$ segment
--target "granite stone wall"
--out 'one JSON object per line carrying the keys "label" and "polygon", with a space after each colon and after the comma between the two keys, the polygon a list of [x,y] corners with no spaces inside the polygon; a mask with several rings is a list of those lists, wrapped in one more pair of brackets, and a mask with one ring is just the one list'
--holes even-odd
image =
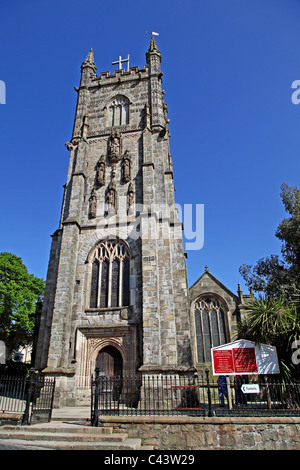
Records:
{"label": "granite stone wall", "polygon": [[141,438],[144,445],[151,445],[158,450],[300,450],[300,417],[211,417],[135,417],[130,419],[129,417],[104,417],[101,423],[104,427],[113,425],[115,430],[126,430],[131,438]]}

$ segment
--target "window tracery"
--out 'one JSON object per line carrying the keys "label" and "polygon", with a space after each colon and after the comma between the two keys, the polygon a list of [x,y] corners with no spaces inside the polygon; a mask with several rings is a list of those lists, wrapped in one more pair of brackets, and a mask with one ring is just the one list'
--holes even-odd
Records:
{"label": "window tracery", "polygon": [[91,282],[90,297],[90,308],[102,308],[130,306],[130,256],[126,244],[120,240],[109,240],[100,242],[94,252],[92,260]]}
{"label": "window tracery", "polygon": [[195,302],[194,309],[196,333],[197,353],[197,358],[198,362],[211,362],[211,348],[223,344],[227,342],[226,326],[225,309],[220,301],[215,296],[205,296],[200,298]]}
{"label": "window tracery", "polygon": [[109,103],[108,110],[108,127],[114,127],[129,124],[129,100],[125,97],[119,95],[112,99],[113,100]]}

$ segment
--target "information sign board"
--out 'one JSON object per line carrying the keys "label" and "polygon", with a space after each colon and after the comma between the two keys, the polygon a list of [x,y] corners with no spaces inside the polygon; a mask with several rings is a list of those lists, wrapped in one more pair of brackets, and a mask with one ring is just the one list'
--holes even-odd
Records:
{"label": "information sign board", "polygon": [[232,351],[230,350],[215,350],[217,351],[213,351],[213,361],[215,368],[216,374],[229,374],[234,372],[233,358]]}
{"label": "information sign board", "polygon": [[235,372],[238,374],[243,373],[257,373],[257,366],[255,352],[255,348],[235,348],[231,350],[233,351],[234,365]]}
{"label": "information sign board", "polygon": [[256,345],[252,341],[240,339],[236,341],[215,347],[211,349],[212,361],[213,375],[240,375],[263,374],[280,374],[276,349],[274,346],[264,344]]}

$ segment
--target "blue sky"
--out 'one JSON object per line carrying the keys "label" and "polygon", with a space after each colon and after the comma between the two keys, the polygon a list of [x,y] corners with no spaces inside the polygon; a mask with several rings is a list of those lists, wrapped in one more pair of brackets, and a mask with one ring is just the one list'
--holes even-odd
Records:
{"label": "blue sky", "polygon": [[203,272],[205,266],[230,289],[236,292],[238,282],[244,285],[238,271],[240,264],[253,264],[262,257],[280,253],[280,243],[274,236],[277,225],[285,216],[280,197],[281,182],[299,186],[300,154],[300,106],[291,102],[293,80],[300,80],[300,0],[154,0],[150,2],[132,0],[107,2],[94,0],[60,0],[26,1],[2,0],[0,7],[0,79],[6,84],[6,104],[0,104],[0,192],[2,229],[0,233],[0,250],[14,253],[22,258],[29,271],[39,277],[46,277],[51,238],[58,225],[64,184],[66,180],[69,154],[63,144],[71,138],[76,101],[74,87],[79,85],[81,64],[92,46],[98,73],[114,70],[113,61],[130,53],[130,65],[143,68],[150,38],[146,31],[158,31],[157,43],[162,55],[163,86],[170,120],[171,143],[177,203],[182,204],[204,204],[205,216],[203,249],[188,252],[188,277],[190,286]]}

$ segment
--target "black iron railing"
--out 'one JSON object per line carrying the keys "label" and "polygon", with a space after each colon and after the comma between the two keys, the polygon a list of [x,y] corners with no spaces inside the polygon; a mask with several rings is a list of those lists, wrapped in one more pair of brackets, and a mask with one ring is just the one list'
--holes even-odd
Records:
{"label": "black iron railing", "polygon": [[257,382],[256,393],[243,393],[241,384],[228,380],[225,385],[221,387],[219,382],[209,380],[208,369],[204,377],[195,375],[184,376],[164,374],[129,377],[107,377],[103,375],[96,369],[95,374],[92,378],[91,420],[93,425],[97,426],[99,417],[105,415],[183,415],[196,416],[253,415],[269,414],[274,415],[281,414],[300,415],[300,383],[285,383],[281,380],[274,380],[268,379]]}
{"label": "black iron railing", "polygon": [[0,412],[12,412],[20,413],[24,412],[26,404],[26,400],[27,382],[24,377],[4,376],[0,376]]}
{"label": "black iron railing", "polygon": [[55,379],[47,378],[40,374],[36,374],[34,369],[30,369],[30,374],[29,378],[13,376],[0,376],[0,412],[5,413],[14,413],[23,414],[22,420],[22,424],[29,424],[35,421],[50,421],[52,414],[55,385]]}
{"label": "black iron railing", "polygon": [[243,393],[243,386],[247,386],[252,385],[247,383],[241,384],[231,383],[229,392],[230,396],[225,396],[225,406],[221,410],[217,408],[216,415],[232,414],[233,415],[268,415],[272,416],[281,415],[296,415],[300,416],[300,383],[294,382],[286,382],[280,379],[269,378],[266,376],[256,381],[257,391],[254,393]]}

